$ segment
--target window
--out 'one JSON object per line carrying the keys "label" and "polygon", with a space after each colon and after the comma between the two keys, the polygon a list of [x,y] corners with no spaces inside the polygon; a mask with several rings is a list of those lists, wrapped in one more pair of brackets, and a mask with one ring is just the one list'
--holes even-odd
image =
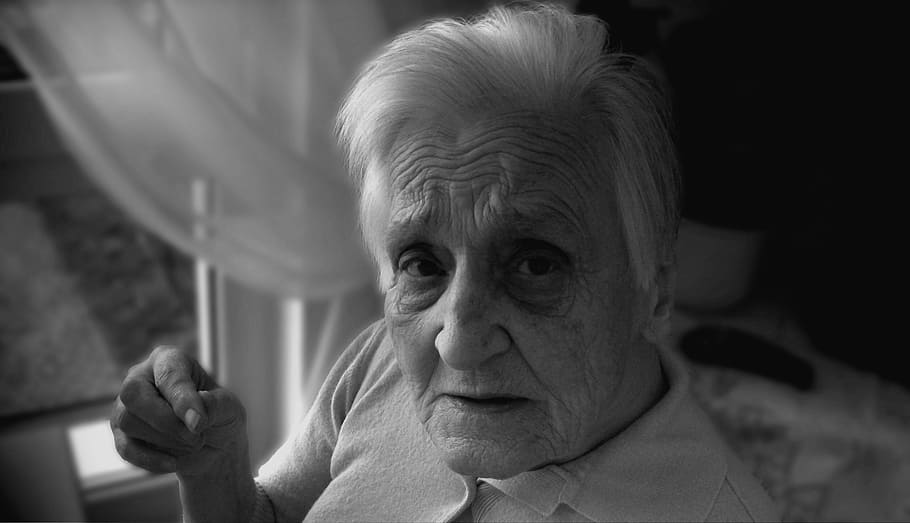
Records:
{"label": "window", "polygon": [[173,475],[153,476],[125,463],[115,451],[107,419],[126,370],[139,361],[157,344],[173,344],[189,351],[202,361],[211,361],[205,348],[208,329],[201,329],[197,313],[199,277],[208,278],[207,268],[142,228],[91,183],[60,142],[29,80],[0,48],[0,468],[17,479],[2,482],[0,519],[107,520],[148,517],[179,520],[179,503]]}
{"label": "window", "polygon": [[60,163],[41,163],[35,172],[10,168],[1,176],[26,178],[11,183],[27,183],[29,195],[17,190],[7,191],[0,208],[0,308],[0,343],[3,347],[0,375],[0,417],[17,417],[114,398],[126,369],[143,358],[153,344],[169,343],[195,351],[196,335],[193,262],[135,225],[99,193],[90,190],[66,192],[53,182],[60,177],[80,177],[78,170]]}
{"label": "window", "polygon": [[[270,456],[304,414],[329,368],[348,341],[381,314],[381,299],[371,285],[329,298],[304,300],[277,296],[217,273],[204,263],[182,253],[136,224],[88,179],[63,146],[31,84],[0,47],[0,423],[0,470],[11,471],[16,480],[0,483],[0,520],[62,520],[71,521],[180,520],[179,496],[174,475],[152,475],[124,463],[115,452],[108,424],[111,407],[127,368],[143,358],[156,343],[177,345],[191,352],[220,384],[232,390],[246,407],[251,460],[254,470]],[[210,196],[200,181],[192,194],[201,214]]]}

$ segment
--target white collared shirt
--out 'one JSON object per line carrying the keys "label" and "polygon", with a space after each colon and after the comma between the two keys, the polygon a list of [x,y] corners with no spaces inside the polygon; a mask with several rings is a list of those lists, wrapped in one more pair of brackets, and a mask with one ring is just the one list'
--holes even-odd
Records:
{"label": "white collared shirt", "polygon": [[[670,387],[664,397],[623,432],[571,462],[524,473],[502,480],[460,476],[446,467],[413,413],[406,384],[396,364],[383,320],[363,332],[339,360],[323,386],[315,404],[296,432],[261,469],[257,481],[268,495],[278,521],[516,521],[779,521],[779,512],[758,483],[724,444],[707,415],[695,404],[688,391],[688,375],[683,363],[668,351],[662,351],[661,364]],[[269,510],[259,515],[267,520]]]}

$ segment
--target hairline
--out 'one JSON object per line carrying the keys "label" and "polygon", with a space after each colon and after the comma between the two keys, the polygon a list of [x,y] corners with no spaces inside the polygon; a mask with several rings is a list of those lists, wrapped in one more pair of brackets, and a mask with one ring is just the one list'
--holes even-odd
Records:
{"label": "hairline", "polygon": [[[635,162],[653,161],[656,168],[665,168],[667,151],[654,151],[646,149],[644,155],[639,151],[638,157],[630,158],[632,147],[648,147],[634,142],[643,140],[642,136],[623,136],[624,127],[605,116],[601,122],[619,137],[610,135],[610,130],[601,142],[613,146],[614,151],[607,151],[611,158],[604,162],[610,166],[603,174],[615,188],[613,197],[623,224],[623,236],[630,258],[630,264],[641,286],[647,287],[659,265],[667,262],[667,256],[673,249],[668,244],[675,235],[675,225],[678,221],[678,209],[673,203],[659,200],[675,198],[678,190],[671,187],[673,180],[637,180],[638,173],[628,172],[636,169]],[[618,63],[632,58],[618,53],[594,58],[590,56],[599,40],[605,46],[607,36],[605,28],[591,21],[591,17],[579,17],[557,7],[548,11],[549,15],[557,18],[568,27],[570,21],[578,27],[584,22],[588,31],[581,37],[576,30],[576,41],[569,41],[569,45],[575,45],[575,52],[588,60],[582,66],[591,68],[602,75],[582,81],[577,78],[558,80],[551,89],[524,100],[516,98],[512,101],[528,110],[543,113],[542,100],[556,100],[563,106],[573,107],[575,113],[581,113],[592,104],[597,107],[592,112],[601,116],[610,109],[636,111],[629,119],[635,124],[635,116],[647,115],[648,108],[634,106],[655,103],[647,93],[639,99],[635,97],[635,88],[642,87],[644,81],[634,75],[631,67],[620,71]],[[388,159],[382,157],[391,143],[395,142],[403,126],[410,126],[419,121],[424,125],[439,114],[459,112],[464,104],[474,102],[457,99],[460,87],[447,86],[444,95],[452,96],[455,101],[439,110],[438,98],[421,94],[407,100],[413,107],[402,104],[412,112],[408,117],[390,120],[398,125],[398,129],[383,129],[382,139],[359,149],[352,139],[352,129],[358,125],[354,110],[359,104],[350,105],[350,96],[339,116],[340,141],[347,148],[349,164],[353,169],[355,178],[359,178],[361,222],[366,242],[376,262],[380,265],[381,246],[371,245],[383,239],[377,236],[376,227],[368,227],[377,217],[375,206],[385,200],[385,206],[390,205]],[[434,52],[446,59],[455,59],[446,51],[428,51],[414,44],[424,38],[445,42],[447,37],[453,47],[460,45],[475,52],[457,58],[465,62],[478,63],[491,55],[480,44],[494,37],[476,30],[476,25],[501,23],[500,32],[512,31],[517,34],[538,21],[505,8],[495,7],[483,16],[472,21],[447,20],[432,22],[398,37],[378,60],[370,65],[352,91],[355,98],[359,91],[370,91],[370,86],[362,83],[369,80],[371,71],[387,82],[402,52],[434,57]],[[495,91],[478,105],[482,111],[494,111],[493,102],[508,96],[508,87],[503,94]],[[612,105],[596,97],[605,86],[616,91],[609,93],[627,97]],[[532,74],[525,65],[517,67],[512,64],[512,76],[528,80]],[[415,82],[448,81],[428,74],[428,78],[417,76]],[[582,87],[589,96],[583,99],[582,92],[567,90],[574,81],[576,88]],[[385,195],[369,194],[385,184]],[[438,113],[432,117],[424,111],[432,107]],[[645,127],[645,131],[657,132],[658,140],[667,138],[656,131]],[[634,105],[631,109],[622,107],[622,103]],[[672,177],[674,173],[662,173],[661,176]],[[412,84],[410,93],[419,92]],[[544,41],[541,46],[556,47]],[[404,74],[412,74],[414,70],[406,69]],[[378,145],[380,141],[386,144],[384,149]],[[383,65],[392,68],[383,72]],[[437,100],[437,105],[432,105],[431,100]],[[500,61],[509,64],[500,56]],[[374,177],[384,177],[384,181]]]}

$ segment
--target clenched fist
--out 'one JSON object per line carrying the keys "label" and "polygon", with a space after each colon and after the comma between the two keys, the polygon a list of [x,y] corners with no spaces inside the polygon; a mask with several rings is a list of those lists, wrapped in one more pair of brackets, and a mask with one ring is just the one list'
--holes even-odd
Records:
{"label": "clenched fist", "polygon": [[235,501],[238,506],[230,509],[233,517],[247,512],[255,500],[255,488],[250,471],[245,409],[230,391],[219,386],[192,357],[174,347],[159,347],[144,361],[131,368],[124,380],[111,417],[111,426],[118,452],[127,461],[152,472],[176,472],[180,483],[185,520],[220,520],[217,507],[226,508],[227,500]]}

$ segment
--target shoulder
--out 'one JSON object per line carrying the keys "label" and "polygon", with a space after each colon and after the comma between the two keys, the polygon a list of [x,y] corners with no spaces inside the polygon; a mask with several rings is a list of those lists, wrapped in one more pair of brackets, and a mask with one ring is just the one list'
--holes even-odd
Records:
{"label": "shoulder", "polygon": [[340,373],[339,378],[353,380],[357,382],[362,381],[377,357],[388,356],[392,355],[387,339],[387,331],[385,319],[379,319],[368,326],[354,338],[335,363],[333,373]]}
{"label": "shoulder", "polygon": [[350,410],[357,397],[388,373],[397,369],[394,360],[394,355],[388,338],[385,320],[380,318],[362,331],[348,346],[335,363],[324,384],[323,393],[331,396],[331,409],[336,415],[337,421],[340,422]]}
{"label": "shoulder", "polygon": [[332,480],[331,465],[342,427],[358,396],[360,389],[368,382],[378,354],[382,352],[385,338],[385,326],[383,321],[377,321],[358,334],[336,360],[319,390],[315,400],[302,421],[296,425],[292,434],[260,469],[256,480],[271,501],[280,520],[301,520]]}

